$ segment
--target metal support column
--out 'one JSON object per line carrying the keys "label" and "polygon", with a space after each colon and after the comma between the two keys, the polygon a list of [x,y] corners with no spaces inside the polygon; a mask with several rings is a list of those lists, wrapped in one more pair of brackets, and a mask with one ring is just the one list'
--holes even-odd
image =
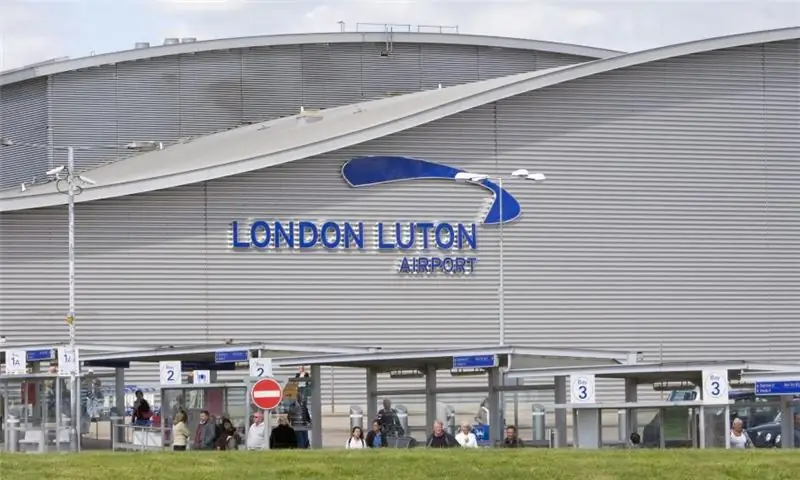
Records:
{"label": "metal support column", "polygon": [[366,408],[367,414],[367,420],[368,424],[364,426],[368,429],[371,429],[372,423],[377,417],[378,411],[378,402],[377,393],[378,389],[377,370],[373,368],[367,368],[366,373],[366,382],[367,404]]}
{"label": "metal support column", "polygon": [[[557,433],[557,445],[559,448],[566,447],[568,443],[567,438],[567,412],[565,408],[555,408],[555,425]],[[567,404],[567,394],[566,390],[567,386],[567,377],[561,376],[554,378],[554,404]]]}
{"label": "metal support column", "polygon": [[489,417],[490,441],[492,445],[503,439],[503,433],[504,427],[500,401],[501,397],[499,389],[502,381],[502,374],[499,368],[492,368],[487,369],[488,379]]}
{"label": "metal support column", "polygon": [[311,425],[311,448],[320,450],[323,446],[322,429],[322,406],[321,383],[321,369],[320,365],[310,365],[310,374],[311,380],[309,389],[311,398],[310,415],[312,420]]}
{"label": "metal support column", "polygon": [[781,448],[795,448],[795,431],[792,398],[791,396],[781,396],[780,402],[781,404]]}
{"label": "metal support column", "polygon": [[[433,365],[427,365],[425,371],[425,383],[426,395],[425,404],[426,410],[425,414],[426,422],[425,429],[430,430],[431,429],[435,420],[437,420],[437,396],[435,392],[437,383],[437,368]],[[440,418],[439,421],[446,422],[446,418]]]}
{"label": "metal support column", "polygon": [[125,428],[121,425],[124,424],[125,414],[125,368],[115,368],[115,404],[116,416],[120,418],[120,425],[121,426],[115,427],[115,437],[118,442],[125,442],[126,438],[125,432]]}
{"label": "metal support column", "polygon": [[[627,378],[625,380],[625,403],[634,403],[638,402],[638,383],[635,379]],[[625,415],[626,429],[626,438],[629,438],[631,434],[638,431],[638,421],[637,417],[638,413],[635,409],[626,409]]]}

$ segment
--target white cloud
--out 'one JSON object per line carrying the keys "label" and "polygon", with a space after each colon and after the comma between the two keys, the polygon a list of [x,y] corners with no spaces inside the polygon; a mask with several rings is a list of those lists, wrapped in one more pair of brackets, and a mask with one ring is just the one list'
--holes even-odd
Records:
{"label": "white cloud", "polygon": [[66,55],[67,49],[60,45],[57,36],[52,34],[45,27],[43,20],[36,15],[36,11],[23,3],[11,1],[12,2],[0,2],[0,70],[10,69],[56,57]]}
{"label": "white cloud", "polygon": [[226,12],[239,10],[247,7],[249,2],[242,0],[155,0],[155,7],[170,12],[189,12],[196,13],[219,12]]}

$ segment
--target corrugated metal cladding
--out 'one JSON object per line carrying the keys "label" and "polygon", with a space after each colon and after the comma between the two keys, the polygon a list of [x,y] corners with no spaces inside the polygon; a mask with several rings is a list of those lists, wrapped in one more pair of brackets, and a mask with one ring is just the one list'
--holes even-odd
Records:
{"label": "corrugated metal cladding", "polygon": [[[52,76],[51,114],[49,120],[55,145],[90,147],[77,153],[76,164],[83,170],[127,156],[127,151],[116,147],[135,141],[175,142],[182,137],[202,135],[240,125],[298,113],[300,106],[312,109],[328,108],[384,96],[464,83],[561,65],[585,62],[591,58],[525,50],[453,45],[363,43],[280,46],[208,52],[127,62]],[[0,188],[15,186],[20,177],[29,177],[28,171],[46,171],[30,162],[21,163],[16,159],[4,162],[8,172],[0,175]],[[3,89],[3,95],[12,103],[35,101],[46,107],[44,88],[40,97],[32,97],[24,84]],[[25,114],[8,116],[12,123],[28,124],[40,118]],[[54,162],[66,162],[65,151],[57,152]],[[48,126],[47,116],[41,123]]]}
{"label": "corrugated metal cladding", "polygon": [[[212,182],[78,206],[78,336],[84,341],[141,344],[263,339],[394,347],[435,347],[497,342],[498,230],[479,226],[477,273],[463,278],[407,278],[395,273],[396,253],[263,251],[232,252],[227,248],[231,219],[473,222],[487,197],[483,190],[453,183],[415,182],[352,190],[339,178],[341,163],[356,155],[399,154],[439,161],[474,171],[497,173],[525,167],[547,173],[546,184],[506,183],[524,207],[521,220],[504,228],[507,341],[513,344],[640,350],[647,360],[742,359],[800,361],[800,295],[800,45],[793,41],[700,54],[607,73],[507,99],[375,141],[316,158]],[[5,334],[14,342],[54,341],[67,335],[62,312],[67,300],[64,208],[50,208],[2,215],[2,263],[5,277],[0,302]],[[323,389],[326,405],[362,402],[364,378],[358,373],[338,368]],[[445,401],[473,402],[479,399],[463,396]],[[604,388],[599,398],[613,399],[611,390]],[[154,382],[156,369],[146,370]]]}
{"label": "corrugated metal cladding", "polygon": [[[46,146],[48,142],[48,111],[47,96],[48,82],[46,78],[41,78],[0,87],[0,137],[12,139],[19,143],[25,143]],[[17,145],[13,147],[0,147],[0,187],[19,187],[22,182],[32,182],[36,176],[42,178],[48,169],[48,150],[31,146]]]}

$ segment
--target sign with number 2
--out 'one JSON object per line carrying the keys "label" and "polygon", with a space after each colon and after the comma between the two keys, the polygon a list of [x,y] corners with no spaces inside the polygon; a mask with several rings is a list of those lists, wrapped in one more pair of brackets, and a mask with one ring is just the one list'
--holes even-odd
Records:
{"label": "sign with number 2", "polygon": [[181,377],[182,367],[180,361],[162,361],[160,364],[160,383],[162,386],[179,385],[181,384]]}

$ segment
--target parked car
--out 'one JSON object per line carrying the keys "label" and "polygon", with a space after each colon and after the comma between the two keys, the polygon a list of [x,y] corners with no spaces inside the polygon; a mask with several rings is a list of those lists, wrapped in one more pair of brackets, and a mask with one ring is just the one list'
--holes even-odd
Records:
{"label": "parked car", "polygon": [[[747,430],[748,435],[756,448],[780,448],[782,441],[781,430],[782,414],[779,412],[774,419],[770,422],[755,426]],[[794,444],[795,448],[800,448],[800,407],[794,407],[794,423],[795,427],[794,432],[795,437]]]}

